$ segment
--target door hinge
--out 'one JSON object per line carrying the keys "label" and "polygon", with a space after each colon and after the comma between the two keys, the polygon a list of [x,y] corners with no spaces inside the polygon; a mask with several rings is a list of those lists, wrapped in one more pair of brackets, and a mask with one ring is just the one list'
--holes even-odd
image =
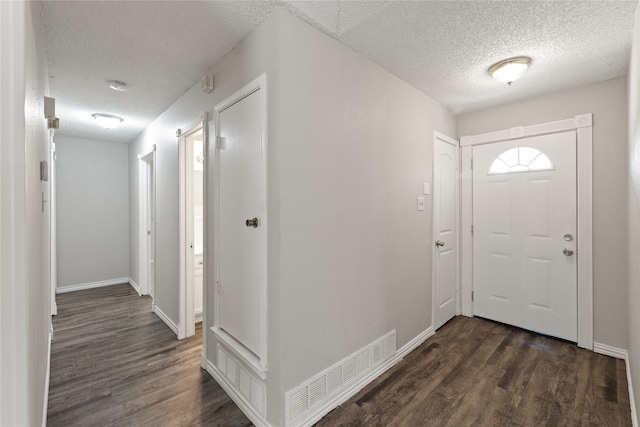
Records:
{"label": "door hinge", "polygon": [[474,227],[475,226],[471,225],[471,233],[472,237],[474,233]]}
{"label": "door hinge", "polygon": [[215,282],[215,292],[216,294],[219,293],[220,283],[217,279]]}
{"label": "door hinge", "polygon": [[217,150],[223,149],[222,148],[222,137],[218,136],[216,136],[216,143],[215,145]]}
{"label": "door hinge", "polygon": [[473,158],[471,158],[470,160],[470,164],[472,171],[473,169]]}
{"label": "door hinge", "polygon": [[472,291],[471,294],[471,300],[474,301],[474,291]]}

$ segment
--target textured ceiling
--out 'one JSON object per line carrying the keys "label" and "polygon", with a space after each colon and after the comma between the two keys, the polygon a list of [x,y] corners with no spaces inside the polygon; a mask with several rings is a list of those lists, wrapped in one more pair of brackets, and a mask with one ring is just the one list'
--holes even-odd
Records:
{"label": "textured ceiling", "polygon": [[[60,135],[129,142],[275,9],[284,8],[372,60],[443,104],[457,114],[626,75],[628,66],[634,13],[638,1],[225,1],[125,1],[48,1],[41,3],[51,92],[56,101],[56,112],[61,121]],[[492,80],[486,72],[490,65],[505,58],[522,55],[531,56],[533,64],[525,76],[510,87]],[[121,116],[126,120],[119,128],[111,130],[100,129],[90,116],[96,112]],[[128,82],[131,90],[121,94],[108,88],[107,81],[112,79]]]}

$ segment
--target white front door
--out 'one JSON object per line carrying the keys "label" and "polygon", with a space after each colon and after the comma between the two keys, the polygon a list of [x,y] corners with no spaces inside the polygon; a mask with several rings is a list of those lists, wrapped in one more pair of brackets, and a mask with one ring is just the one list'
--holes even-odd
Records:
{"label": "white front door", "polygon": [[434,145],[434,186],[433,190],[434,246],[434,330],[439,328],[457,314],[457,271],[458,243],[457,190],[458,174],[457,147],[440,138],[436,138]]}
{"label": "white front door", "polygon": [[474,315],[487,318],[572,341],[577,341],[577,280],[576,203],[576,132],[566,132],[477,146],[473,147],[473,215]]}
{"label": "white front door", "polygon": [[218,243],[217,288],[218,326],[258,357],[262,357],[263,328],[262,321],[262,284],[265,279],[263,243],[265,232],[264,184],[262,138],[262,102],[260,89],[218,112],[218,169]]}

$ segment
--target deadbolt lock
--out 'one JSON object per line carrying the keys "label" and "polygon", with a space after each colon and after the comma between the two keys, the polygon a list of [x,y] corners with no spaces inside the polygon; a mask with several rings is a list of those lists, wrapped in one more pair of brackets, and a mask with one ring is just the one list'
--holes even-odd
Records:
{"label": "deadbolt lock", "polygon": [[250,227],[257,228],[258,226],[258,218],[255,217],[251,219],[247,219],[245,222],[246,227]]}

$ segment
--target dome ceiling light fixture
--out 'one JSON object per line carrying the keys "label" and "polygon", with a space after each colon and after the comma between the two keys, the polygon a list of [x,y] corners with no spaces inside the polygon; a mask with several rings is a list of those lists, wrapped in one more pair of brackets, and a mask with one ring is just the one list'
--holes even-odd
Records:
{"label": "dome ceiling light fixture", "polygon": [[127,83],[121,81],[115,80],[110,80],[109,82],[108,80],[109,86],[110,88],[116,91],[123,92],[125,92],[129,90]]}
{"label": "dome ceiling light fixture", "polygon": [[528,69],[532,62],[531,58],[522,56],[520,57],[514,57],[499,62],[491,66],[488,71],[491,76],[498,81],[505,83],[510,86],[513,82],[521,77]]}
{"label": "dome ceiling light fixture", "polygon": [[98,124],[103,127],[109,129],[114,128],[120,125],[123,121],[123,119],[117,116],[110,115],[106,114],[96,113],[92,115]]}

